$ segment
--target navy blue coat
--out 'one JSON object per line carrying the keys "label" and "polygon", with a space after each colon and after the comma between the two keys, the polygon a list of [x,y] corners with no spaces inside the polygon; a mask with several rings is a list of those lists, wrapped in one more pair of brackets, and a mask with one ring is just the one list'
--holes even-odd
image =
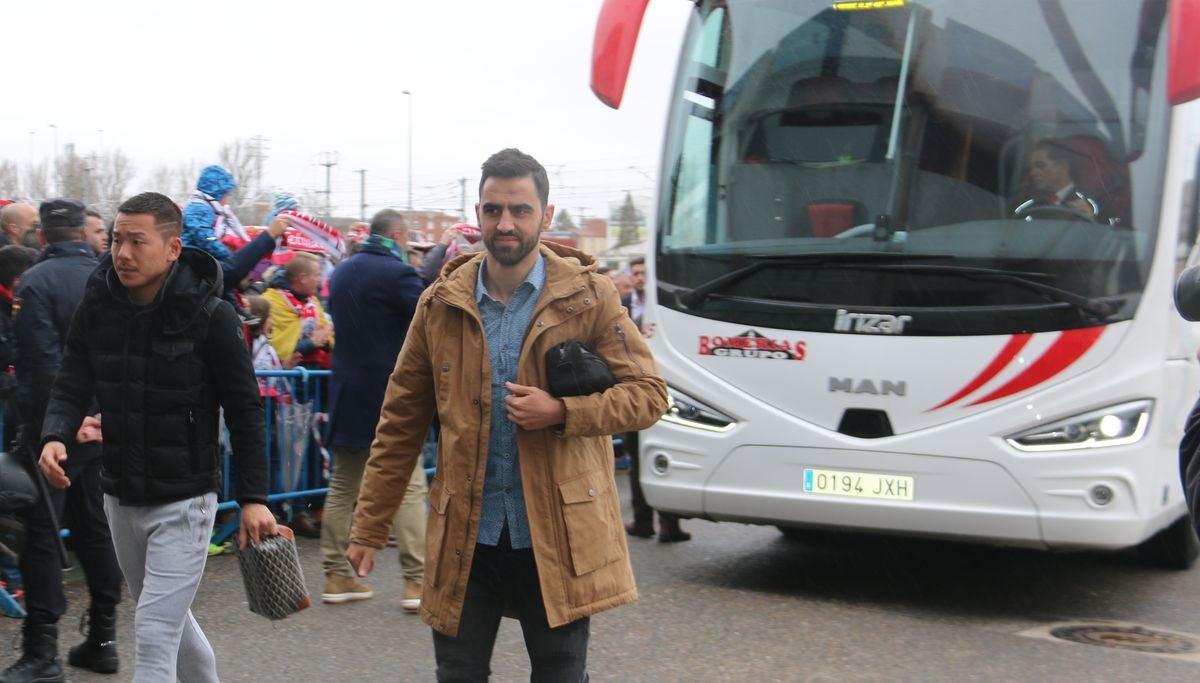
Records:
{"label": "navy blue coat", "polygon": [[330,280],[329,309],[337,339],[333,352],[332,377],[329,399],[329,420],[325,442],[335,447],[368,448],[373,441],[387,384],[402,346],[424,285],[416,271],[388,249],[380,245],[366,244],[355,254],[336,267]]}
{"label": "navy blue coat", "polygon": [[24,273],[14,294],[22,303],[14,321],[18,353],[15,365],[22,396],[21,412],[35,440],[39,434],[54,378],[61,365],[68,332],[75,309],[84,297],[88,278],[99,264],[89,244],[81,241],[51,243],[44,249],[37,263]]}

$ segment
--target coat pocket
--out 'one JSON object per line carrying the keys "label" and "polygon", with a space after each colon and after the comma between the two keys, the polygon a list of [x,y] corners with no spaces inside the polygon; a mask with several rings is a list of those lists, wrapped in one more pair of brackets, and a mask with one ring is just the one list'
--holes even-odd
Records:
{"label": "coat pocket", "polygon": [[[192,340],[180,339],[158,338],[151,341],[150,347],[149,368],[150,382],[157,387],[172,390],[187,389],[191,388],[193,379],[191,369],[195,345]],[[167,406],[157,406],[161,410]]]}
{"label": "coat pocket", "polygon": [[429,494],[429,512],[427,520],[426,539],[426,557],[424,571],[425,581],[432,587],[436,587],[442,583],[439,573],[439,569],[442,565],[441,558],[446,537],[447,516],[446,512],[450,496],[439,478],[434,477],[430,483]]}
{"label": "coat pocket", "polygon": [[610,510],[615,493],[609,476],[599,471],[591,471],[559,484],[564,519],[573,568],[575,576],[582,576],[621,558],[621,545],[614,538],[614,521]]}

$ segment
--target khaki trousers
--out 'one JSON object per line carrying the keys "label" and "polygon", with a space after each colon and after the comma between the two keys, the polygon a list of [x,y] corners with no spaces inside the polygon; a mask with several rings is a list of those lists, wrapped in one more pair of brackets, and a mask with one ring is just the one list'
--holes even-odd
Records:
{"label": "khaki trousers", "polygon": [[[355,576],[353,569],[345,557],[354,510],[370,448],[333,448],[333,472],[325,502],[320,543],[323,556],[323,569],[326,574],[338,574],[349,577]],[[400,561],[405,580],[422,582],[424,566],[427,490],[424,471],[419,462],[414,469],[403,500],[394,519],[393,533],[396,538]]]}

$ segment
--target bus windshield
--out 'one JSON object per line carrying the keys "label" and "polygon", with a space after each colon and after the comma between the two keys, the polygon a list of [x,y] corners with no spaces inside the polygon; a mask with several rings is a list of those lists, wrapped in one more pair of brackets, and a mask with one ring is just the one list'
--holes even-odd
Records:
{"label": "bus windshield", "polygon": [[700,317],[787,329],[829,331],[839,309],[910,315],[905,335],[1000,334],[1078,328],[1129,319],[1136,313],[1154,253],[1168,129],[1165,77],[1165,0],[895,0],[883,2],[811,2],[799,0],[708,0],[699,4],[687,32],[671,113],[658,214],[655,257],[659,304]]}

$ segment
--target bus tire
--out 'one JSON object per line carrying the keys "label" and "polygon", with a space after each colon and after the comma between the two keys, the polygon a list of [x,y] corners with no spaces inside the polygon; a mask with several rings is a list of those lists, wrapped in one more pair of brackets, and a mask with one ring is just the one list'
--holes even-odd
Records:
{"label": "bus tire", "polygon": [[1188,516],[1184,516],[1137,546],[1137,554],[1140,561],[1147,566],[1166,569],[1186,570],[1190,568],[1200,554],[1200,542]]}

